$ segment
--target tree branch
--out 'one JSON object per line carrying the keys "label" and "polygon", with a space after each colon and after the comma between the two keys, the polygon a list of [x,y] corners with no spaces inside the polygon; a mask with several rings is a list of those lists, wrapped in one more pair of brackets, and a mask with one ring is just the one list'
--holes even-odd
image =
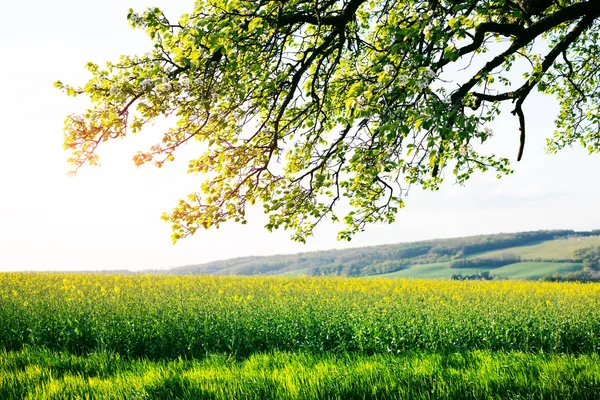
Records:
{"label": "tree branch", "polygon": [[293,24],[304,23],[314,25],[324,25],[340,27],[346,24],[354,15],[358,9],[367,0],[351,0],[347,3],[346,8],[342,9],[340,13],[330,16],[322,17],[313,13],[310,14],[306,13],[294,13],[284,14],[278,17],[276,22],[278,26],[295,25]]}

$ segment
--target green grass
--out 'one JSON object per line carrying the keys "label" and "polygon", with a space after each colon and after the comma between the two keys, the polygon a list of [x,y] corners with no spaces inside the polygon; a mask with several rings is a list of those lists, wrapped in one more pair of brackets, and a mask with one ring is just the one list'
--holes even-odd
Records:
{"label": "green grass", "polygon": [[499,280],[490,282],[472,281],[384,279],[239,277],[0,273],[0,399],[316,399],[447,399],[512,398],[573,399],[600,398],[600,285]]}
{"label": "green grass", "polygon": [[376,277],[395,278],[421,278],[425,279],[430,278],[449,278],[454,274],[462,273],[463,274],[472,274],[480,270],[463,268],[461,269],[451,269],[448,262],[441,262],[443,263],[419,264],[412,265],[405,269],[391,273],[379,275]]}
{"label": "green grass", "polygon": [[490,271],[496,276],[501,277],[527,279],[537,279],[555,274],[565,274],[581,270],[583,267],[583,263],[568,263],[538,262],[522,262],[508,265]]}
{"label": "green grass", "polygon": [[593,246],[600,246],[600,236],[591,236],[588,237],[557,239],[526,246],[513,247],[505,249],[481,253],[472,256],[469,258],[491,258],[508,252],[519,256],[523,259],[550,259],[565,260],[572,259],[574,251]]}
{"label": "green grass", "polygon": [[288,271],[281,273],[273,275],[274,276],[289,277],[293,277],[306,276],[310,273],[308,268],[302,268],[296,270]]}
{"label": "green grass", "polygon": [[320,354],[275,352],[253,355],[245,359],[238,360],[222,355],[210,355],[198,360],[153,361],[143,360],[125,360],[113,354],[101,353],[83,357],[44,350],[25,349],[17,352],[0,352],[0,398],[5,400],[20,399],[207,399],[479,399],[487,398],[510,399],[594,399],[600,397],[600,358],[597,354],[581,355],[554,355],[477,351],[444,354],[432,353],[406,353],[399,355],[382,355],[368,356],[349,354]]}
{"label": "green grass", "polygon": [[417,278],[422,279],[445,278],[449,278],[454,274],[471,275],[481,271],[490,271],[493,275],[504,278],[523,279],[538,279],[545,276],[550,276],[557,273],[564,274],[577,271],[583,269],[583,264],[579,263],[553,262],[521,262],[508,265],[498,268],[450,268],[448,261],[443,263],[421,264],[413,265],[405,269],[391,273],[379,275],[376,277],[393,278]]}

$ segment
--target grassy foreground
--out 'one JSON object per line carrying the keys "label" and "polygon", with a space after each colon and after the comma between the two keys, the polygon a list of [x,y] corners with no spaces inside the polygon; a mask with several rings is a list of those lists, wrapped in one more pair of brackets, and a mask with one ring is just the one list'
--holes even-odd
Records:
{"label": "grassy foreground", "polygon": [[400,356],[384,355],[367,356],[325,354],[319,355],[284,353],[255,354],[244,360],[236,360],[223,355],[188,361],[181,360],[171,361],[125,360],[116,355],[101,353],[85,357],[34,349],[26,349],[16,352],[0,352],[0,399],[65,399],[86,398],[109,399],[394,399],[477,399],[490,398],[513,399],[521,398],[544,399],[597,399],[600,395],[600,357],[596,355],[549,355],[479,351],[443,355],[428,353],[406,353]]}
{"label": "grassy foreground", "polygon": [[204,399],[311,399],[315,398],[432,399],[510,398],[600,399],[600,284],[498,281],[484,282],[387,279],[194,277],[51,274],[0,274],[0,399]]}

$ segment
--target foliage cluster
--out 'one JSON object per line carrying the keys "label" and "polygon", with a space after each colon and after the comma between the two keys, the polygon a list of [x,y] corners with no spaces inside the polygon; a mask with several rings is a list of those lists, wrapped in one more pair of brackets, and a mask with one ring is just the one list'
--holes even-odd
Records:
{"label": "foliage cluster", "polygon": [[573,282],[592,283],[590,282],[599,283],[600,281],[600,272],[589,269],[584,269],[584,270],[562,275],[554,275],[543,277],[542,280],[548,282]]}
{"label": "foliage cluster", "polygon": [[594,271],[600,271],[600,245],[595,247],[591,247],[584,249],[579,250],[574,253],[576,257],[582,260],[585,269],[588,269]]}
{"label": "foliage cluster", "polygon": [[147,54],[124,56],[103,66],[89,62],[90,80],[79,87],[55,82],[67,95],[89,97],[92,108],[66,118],[64,147],[71,152],[74,171],[84,164],[98,164],[97,148],[105,142],[122,138],[167,115],[171,126],[156,144],[133,156],[136,164],[154,163],[158,168],[175,159],[178,147],[199,141],[198,154],[188,162],[188,173],[199,174],[198,188],[162,217],[172,226],[174,241],[230,220],[245,223],[247,207],[259,203],[269,218],[266,229],[289,229],[294,240],[305,241],[323,219],[345,224],[338,237],[345,240],[374,222],[393,222],[411,186],[436,190],[447,176],[462,184],[477,171],[493,171],[498,177],[513,172],[505,155],[495,155],[488,146],[493,133],[489,126],[510,102],[519,125],[517,161],[523,155],[526,133],[525,102],[534,90],[555,97],[561,107],[555,122],[556,132],[546,145],[551,153],[578,142],[590,152],[599,152],[600,10],[595,0],[466,0],[373,0],[288,0],[196,0],[191,12],[171,20],[158,8],[127,14],[131,26],[146,32],[154,45]]}
{"label": "foliage cluster", "polygon": [[468,275],[457,274],[453,274],[450,279],[455,280],[489,280],[497,279],[496,278],[493,274],[488,271],[481,271],[483,272],[478,272],[474,274]]}
{"label": "foliage cluster", "polygon": [[1,274],[0,282],[0,349],[17,350],[27,346],[80,353],[107,351],[131,358],[140,357],[152,359],[201,357],[214,352],[244,357],[254,353],[274,350],[317,353],[398,354],[408,351],[452,352],[485,349],[492,350],[561,353],[591,353],[600,351],[600,286],[571,283],[561,284],[506,281],[476,282],[385,279],[192,277],[46,274]]}

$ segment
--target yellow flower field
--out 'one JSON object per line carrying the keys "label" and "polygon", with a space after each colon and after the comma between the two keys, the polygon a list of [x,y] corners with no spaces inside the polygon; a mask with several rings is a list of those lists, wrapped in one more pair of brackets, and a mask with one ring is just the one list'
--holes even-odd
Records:
{"label": "yellow flower field", "polygon": [[0,349],[16,350],[29,346],[69,351],[78,354],[107,349],[127,357],[162,358],[195,357],[217,352],[243,356],[272,350],[373,354],[398,354],[408,351],[452,351],[491,350],[562,353],[587,353],[600,351],[600,285],[591,284],[502,281],[466,281],[323,278],[303,278],[130,275],[6,273],[0,276]]}

